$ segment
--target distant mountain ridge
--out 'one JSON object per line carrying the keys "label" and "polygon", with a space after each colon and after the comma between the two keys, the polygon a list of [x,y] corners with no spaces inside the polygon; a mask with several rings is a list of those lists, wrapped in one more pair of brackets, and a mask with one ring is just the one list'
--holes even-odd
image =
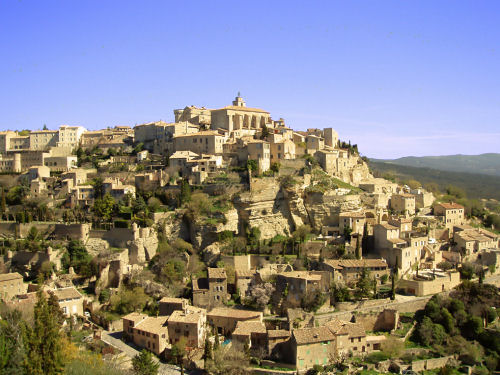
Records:
{"label": "distant mountain ridge", "polygon": [[409,156],[391,160],[385,159],[370,159],[376,162],[380,162],[405,166],[424,168],[430,168],[445,171],[456,172],[460,172],[489,175],[494,176],[500,176],[500,153],[484,153],[486,154],[474,155],[465,155],[459,154],[455,155],[433,156],[427,156],[421,157]]}

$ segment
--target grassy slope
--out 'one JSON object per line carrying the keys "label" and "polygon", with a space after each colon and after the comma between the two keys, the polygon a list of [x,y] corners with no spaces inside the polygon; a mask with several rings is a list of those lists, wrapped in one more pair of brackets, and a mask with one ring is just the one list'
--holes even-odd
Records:
{"label": "grassy slope", "polygon": [[418,167],[402,166],[390,163],[370,161],[369,165],[373,171],[377,171],[381,174],[390,173],[403,180],[412,179],[417,180],[423,184],[433,182],[439,185],[442,192],[446,186],[451,185],[457,186],[465,190],[469,198],[489,198],[500,199],[500,176],[492,176],[488,175],[445,171],[435,169]]}

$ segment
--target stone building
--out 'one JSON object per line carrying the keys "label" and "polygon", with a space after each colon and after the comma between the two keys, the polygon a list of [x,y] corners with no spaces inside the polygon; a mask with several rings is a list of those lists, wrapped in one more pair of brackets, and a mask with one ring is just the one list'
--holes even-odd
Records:
{"label": "stone building", "polygon": [[15,272],[13,273],[0,274],[0,298],[5,301],[7,301],[11,299],[17,295],[22,294],[26,292],[26,288],[23,282],[23,277],[19,273]]}
{"label": "stone building", "polygon": [[59,306],[63,311],[64,315],[68,316],[74,315],[82,317],[84,315],[83,310],[83,296],[79,293],[77,289],[73,287],[64,288],[56,289],[49,292],[54,294],[58,301]]}
{"label": "stone building", "polygon": [[339,214],[339,231],[341,234],[344,233],[345,228],[350,228],[353,234],[356,233],[363,236],[365,221],[366,223],[366,217],[364,212],[343,212]]}
{"label": "stone building", "polygon": [[344,283],[348,285],[352,285],[356,283],[362,275],[363,271],[367,271],[370,275],[371,278],[376,278],[379,283],[381,279],[384,275],[390,276],[390,270],[387,263],[384,259],[327,259],[320,265],[321,269],[330,272],[332,281]]}
{"label": "stone building", "polygon": [[223,154],[223,145],[225,142],[226,137],[217,131],[209,130],[207,131],[201,131],[196,133],[176,135],[173,139],[173,151],[190,151],[199,154]]}
{"label": "stone building", "polygon": [[228,130],[230,132],[241,130],[252,130],[256,131],[261,129],[265,125],[271,122],[270,113],[261,109],[246,107],[246,104],[242,98],[238,95],[233,102],[231,106],[227,106],[223,108],[214,110],[211,111],[211,129],[218,129],[220,128]]}
{"label": "stone building", "polygon": [[462,225],[465,223],[465,219],[464,212],[465,210],[463,206],[453,202],[451,203],[439,203],[434,206],[434,215],[440,218],[444,224],[447,229],[451,229],[457,225]]}
{"label": "stone building", "polygon": [[286,295],[287,307],[300,307],[302,304],[306,296],[312,295],[312,293],[317,292],[323,293],[329,288],[330,280],[328,272],[320,271],[293,271],[289,272],[284,272],[277,275],[276,284],[276,295]]}
{"label": "stone building", "polygon": [[231,336],[239,321],[251,321],[262,322],[263,318],[263,313],[261,312],[248,310],[227,308],[225,306],[213,309],[207,313],[207,319],[210,325],[216,329],[219,334],[226,336]]}
{"label": "stone building", "polygon": [[204,346],[206,321],[206,310],[190,306],[186,306],[183,310],[174,310],[167,321],[169,339],[171,346],[178,342],[184,337],[186,340],[186,345],[191,348],[200,348]]}
{"label": "stone building", "polygon": [[237,324],[235,329],[232,334],[232,342],[235,348],[242,350],[247,346],[252,352],[256,352],[260,351],[267,352],[267,331],[264,323],[257,321],[239,321]]}
{"label": "stone building", "polygon": [[122,318],[123,324],[123,335],[125,340],[132,341],[135,345],[148,350],[160,356],[164,351],[167,345],[169,339],[168,334],[167,317],[150,317],[145,314],[134,312],[127,315]]}
{"label": "stone building", "polygon": [[415,196],[411,194],[403,193],[401,194],[393,194],[390,201],[391,208],[394,212],[406,215],[414,215],[416,206],[415,201]]}
{"label": "stone building", "polygon": [[221,268],[208,268],[208,278],[198,278],[200,279],[193,278],[192,284],[193,292],[193,305],[209,309],[218,306],[223,306],[225,302],[230,298],[227,289],[227,276],[225,270]]}
{"label": "stone building", "polygon": [[159,315],[163,316],[167,316],[171,315],[175,310],[183,311],[187,308],[188,304],[188,300],[183,298],[179,298],[163,297],[159,302]]}

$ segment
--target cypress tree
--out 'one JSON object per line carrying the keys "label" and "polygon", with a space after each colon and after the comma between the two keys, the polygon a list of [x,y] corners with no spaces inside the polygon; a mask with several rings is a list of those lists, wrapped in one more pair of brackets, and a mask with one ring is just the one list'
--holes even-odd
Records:
{"label": "cypress tree", "polygon": [[34,308],[34,323],[32,327],[28,327],[26,331],[27,352],[27,356],[25,364],[26,371],[30,374],[39,375],[50,375],[61,374],[63,370],[63,357],[60,331],[62,323],[62,313],[59,308],[56,298],[52,295],[48,301],[40,288],[37,294],[38,300]]}
{"label": "cypress tree", "polygon": [[355,248],[356,259],[361,259],[362,255],[361,254],[361,250],[359,238],[359,233],[358,236],[356,238],[356,250]]}
{"label": "cypress tree", "polygon": [[3,218],[6,212],[6,202],[5,191],[3,187],[2,188],[1,198],[0,209],[3,220]]}

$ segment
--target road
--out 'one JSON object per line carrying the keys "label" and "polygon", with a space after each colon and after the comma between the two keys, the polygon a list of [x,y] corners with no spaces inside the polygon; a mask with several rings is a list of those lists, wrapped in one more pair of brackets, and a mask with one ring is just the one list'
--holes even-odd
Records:
{"label": "road", "polygon": [[[139,354],[139,350],[135,347],[126,343],[121,340],[121,336],[122,332],[111,332],[103,330],[101,334],[101,340],[106,343],[114,347],[122,352],[131,359]],[[181,373],[179,367],[169,364],[162,363],[158,360],[160,364],[158,375],[178,375]]]}

